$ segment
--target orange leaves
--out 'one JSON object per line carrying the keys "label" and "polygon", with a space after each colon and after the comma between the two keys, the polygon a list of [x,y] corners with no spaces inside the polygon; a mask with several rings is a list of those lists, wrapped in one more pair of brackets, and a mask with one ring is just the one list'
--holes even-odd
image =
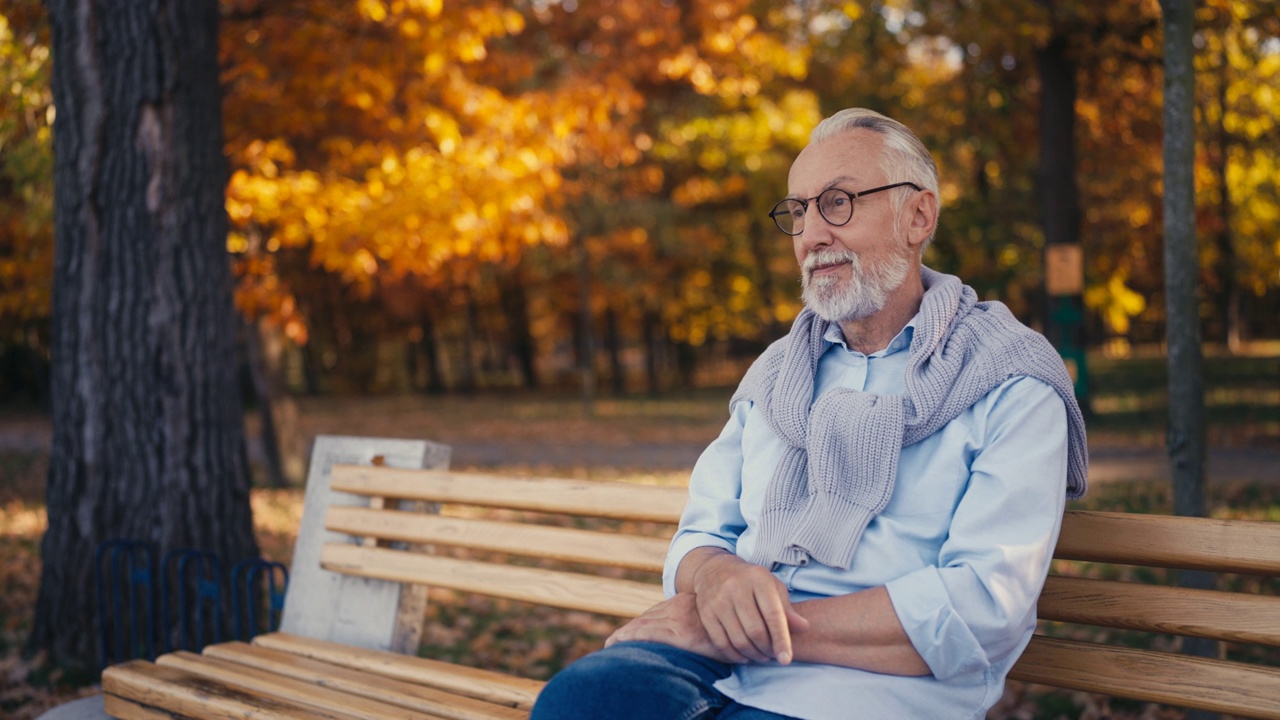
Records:
{"label": "orange leaves", "polygon": [[[596,3],[534,5],[521,10],[498,0],[454,4],[437,0],[361,0],[357,2],[282,0],[226,22],[222,55],[227,89],[228,147],[235,169],[228,187],[227,210],[235,229],[228,242],[242,276],[240,307],[248,312],[273,314],[306,279],[295,274],[319,270],[337,277],[363,297],[410,275],[426,286],[449,282],[445,266],[456,261],[513,262],[529,244],[565,244],[576,219],[565,213],[588,203],[614,203],[676,187],[675,202],[689,208],[748,195],[746,174],[782,163],[774,155],[791,151],[816,120],[816,102],[785,94],[779,102],[763,93],[771,77],[803,77],[807,54],[762,28],[744,0],[720,0],[683,5],[624,0]],[[713,106],[669,115],[677,126],[691,114],[712,119],[688,132],[699,147],[695,172],[663,142],[662,114],[646,115],[648,102],[700,96],[714,97]],[[647,223],[606,221],[592,235],[631,237]],[[720,103],[737,111],[718,115]]]}
{"label": "orange leaves", "polygon": [[[7,16],[0,13],[0,318],[23,322],[47,316],[50,309],[54,257],[52,241],[53,194],[52,181],[52,127],[54,112],[48,78],[50,55],[42,24],[19,8],[14,19],[27,25],[11,25]],[[0,324],[0,333],[10,329]]]}

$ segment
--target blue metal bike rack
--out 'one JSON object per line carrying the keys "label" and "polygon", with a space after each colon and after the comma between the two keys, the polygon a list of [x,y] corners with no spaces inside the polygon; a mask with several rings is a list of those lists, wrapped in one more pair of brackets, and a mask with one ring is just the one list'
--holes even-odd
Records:
{"label": "blue metal bike rack", "polygon": [[[232,572],[232,587],[233,612],[235,620],[235,638],[247,642],[260,633],[278,630],[284,605],[284,598],[288,583],[288,571],[283,564],[259,559],[249,559],[236,564]],[[260,621],[258,613],[264,601],[266,606],[265,629]]]}
{"label": "blue metal bike rack", "polygon": [[[198,652],[206,645],[221,642],[223,638],[222,613],[222,593],[223,577],[221,560],[216,554],[195,549],[175,549],[166,554],[163,563],[163,618],[165,628],[173,628],[169,601],[176,595],[179,631],[177,648]],[[176,649],[166,642],[167,650]],[[171,636],[165,632],[166,641]],[[191,627],[194,622],[194,634]]]}
{"label": "blue metal bike rack", "polygon": [[223,565],[217,554],[197,549],[170,550],[157,565],[158,550],[153,542],[128,539],[112,539],[99,544],[95,550],[94,570],[102,666],[139,658],[154,659],[159,653],[180,649],[199,652],[204,646],[226,640],[224,629],[225,599],[230,598],[236,639],[248,641],[258,634],[279,629],[289,577],[285,565],[256,558],[239,562],[232,569],[231,585],[224,585]]}
{"label": "blue metal bike rack", "polygon": [[[123,539],[103,541],[95,548],[94,569],[100,635],[102,668],[116,662],[139,658],[153,659],[155,655],[156,622],[155,547],[151,542]],[[112,611],[107,613],[108,598]]]}

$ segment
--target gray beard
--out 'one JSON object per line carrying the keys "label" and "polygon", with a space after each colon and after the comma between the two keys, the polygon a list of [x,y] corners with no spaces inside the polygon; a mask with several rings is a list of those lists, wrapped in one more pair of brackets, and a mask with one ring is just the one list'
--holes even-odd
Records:
{"label": "gray beard", "polygon": [[[883,262],[864,265],[857,254],[846,250],[830,250],[812,253],[806,258],[802,270],[802,300],[823,320],[835,323],[865,319],[883,309],[891,292],[901,285],[910,270],[910,260],[906,252],[896,251]],[[837,262],[849,262],[851,275],[847,280],[829,276],[814,278],[811,273],[818,266],[831,264]]]}

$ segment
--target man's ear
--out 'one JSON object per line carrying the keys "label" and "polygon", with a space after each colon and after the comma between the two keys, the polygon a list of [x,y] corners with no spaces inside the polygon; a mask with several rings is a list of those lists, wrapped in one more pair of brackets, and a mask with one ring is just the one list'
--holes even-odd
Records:
{"label": "man's ear", "polygon": [[930,190],[925,189],[920,191],[909,201],[904,209],[909,214],[907,228],[907,236],[909,244],[914,247],[920,247],[936,228],[938,217],[938,200],[936,194]]}

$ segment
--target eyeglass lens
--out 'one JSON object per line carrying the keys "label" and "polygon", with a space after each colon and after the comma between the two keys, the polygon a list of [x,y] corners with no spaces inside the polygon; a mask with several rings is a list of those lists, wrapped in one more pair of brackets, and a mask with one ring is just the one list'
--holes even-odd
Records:
{"label": "eyeglass lens", "polygon": [[[852,200],[847,192],[837,188],[830,188],[818,196],[817,201],[819,212],[828,223],[838,226],[848,223],[851,219],[853,207]],[[800,200],[788,199],[779,203],[778,211],[773,214],[776,223],[783,232],[793,235],[803,232],[806,207]]]}

